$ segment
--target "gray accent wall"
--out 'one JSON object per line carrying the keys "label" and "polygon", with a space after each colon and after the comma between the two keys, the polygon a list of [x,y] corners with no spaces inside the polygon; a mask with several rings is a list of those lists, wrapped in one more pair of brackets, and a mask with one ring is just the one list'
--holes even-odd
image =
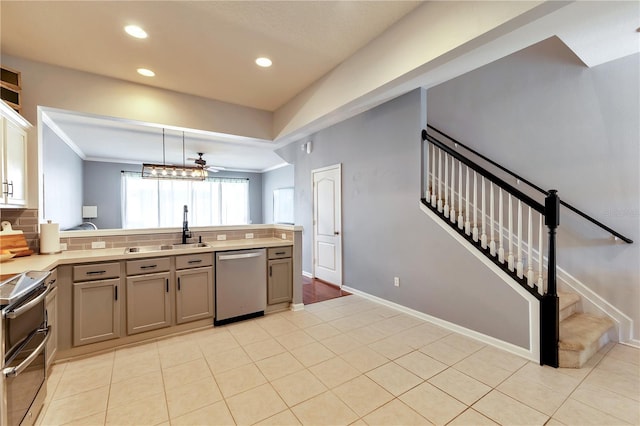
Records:
{"label": "gray accent wall", "polygon": [[273,204],[273,191],[276,189],[294,187],[294,165],[288,165],[262,174],[263,190],[262,200],[263,212],[263,223],[274,223]]}
{"label": "gray accent wall", "polygon": [[[296,225],[303,225],[303,271],[312,272],[312,195],[311,173],[314,169],[342,163],[343,281],[345,285],[525,348],[529,347],[529,321],[526,301],[497,277],[419,208],[421,188],[421,147],[420,132],[426,121],[425,90],[418,89],[276,151],[295,168]],[[312,139],[313,151],[309,154],[300,150],[300,144]],[[400,277],[400,287],[394,287],[393,282],[395,276]]]}
{"label": "gray accent wall", "polygon": [[[84,192],[84,205],[98,205],[98,218],[89,220],[102,229],[116,229],[122,227],[121,218],[121,171],[127,171],[140,172],[141,168],[139,165],[90,161],[86,161],[84,171],[83,179],[85,183]],[[249,178],[249,195],[250,219],[252,223],[262,223],[262,174],[258,173],[238,172],[227,171],[216,173],[215,177]]]}
{"label": "gray accent wall", "polygon": [[45,184],[43,203],[43,218],[59,224],[61,229],[77,225],[82,222],[83,172],[83,160],[61,139],[48,127],[48,126],[42,125],[43,151],[43,172]]}
{"label": "gray accent wall", "polygon": [[563,208],[558,237],[558,265],[634,320],[634,337],[640,337],[640,55],[636,54],[589,69],[557,38],[551,38],[540,43],[428,90],[428,119],[429,123],[543,188],[557,189],[560,198],[633,240],[631,245],[615,241],[609,234]]}

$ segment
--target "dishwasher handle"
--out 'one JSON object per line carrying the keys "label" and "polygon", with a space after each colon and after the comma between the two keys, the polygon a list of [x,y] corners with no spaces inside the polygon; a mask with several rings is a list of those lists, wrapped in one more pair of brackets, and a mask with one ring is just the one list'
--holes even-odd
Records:
{"label": "dishwasher handle", "polygon": [[250,253],[237,254],[229,255],[219,255],[218,260],[226,260],[243,259],[248,258],[259,257],[263,255],[263,253],[261,252],[254,252]]}

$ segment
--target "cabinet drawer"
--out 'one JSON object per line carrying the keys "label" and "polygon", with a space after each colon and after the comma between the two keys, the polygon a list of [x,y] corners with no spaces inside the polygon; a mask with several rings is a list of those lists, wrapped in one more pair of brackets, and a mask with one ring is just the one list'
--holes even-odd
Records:
{"label": "cabinet drawer", "polygon": [[292,256],[292,249],[291,245],[286,247],[281,247],[269,248],[268,251],[268,259],[288,258]]}
{"label": "cabinet drawer", "polygon": [[213,253],[203,253],[201,254],[186,255],[176,256],[176,269],[182,269],[198,267],[209,266],[213,264]]}
{"label": "cabinet drawer", "polygon": [[82,281],[103,279],[110,278],[119,278],[120,274],[120,264],[117,262],[113,262],[107,263],[85,265],[73,266],[73,281]]}
{"label": "cabinet drawer", "polygon": [[170,271],[170,257],[165,257],[163,258],[156,258],[137,260],[131,260],[126,262],[126,275],[135,275],[159,272]]}

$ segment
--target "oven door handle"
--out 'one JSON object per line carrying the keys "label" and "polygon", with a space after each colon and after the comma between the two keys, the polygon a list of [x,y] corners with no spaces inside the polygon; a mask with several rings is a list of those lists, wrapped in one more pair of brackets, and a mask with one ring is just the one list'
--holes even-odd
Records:
{"label": "oven door handle", "polygon": [[4,314],[4,317],[10,319],[14,319],[16,318],[25,312],[29,310],[43,301],[49,293],[50,287],[51,286],[47,285],[42,293],[34,299],[14,310],[9,311]]}
{"label": "oven door handle", "polygon": [[19,365],[15,367],[5,368],[1,373],[6,377],[16,377],[32,363],[44,350],[50,337],[50,328],[49,326],[44,329],[37,330],[40,332],[46,332],[45,337],[39,346],[26,358]]}

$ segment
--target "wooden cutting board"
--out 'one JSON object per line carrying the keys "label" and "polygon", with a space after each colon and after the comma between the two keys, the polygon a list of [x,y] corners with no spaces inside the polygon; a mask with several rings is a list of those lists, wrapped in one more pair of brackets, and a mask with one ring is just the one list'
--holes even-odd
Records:
{"label": "wooden cutting board", "polygon": [[26,256],[33,254],[33,250],[29,249],[24,234],[20,231],[12,231],[9,225],[8,230],[3,225],[3,232],[0,232],[0,253],[4,253],[8,252],[13,254],[17,257]]}

